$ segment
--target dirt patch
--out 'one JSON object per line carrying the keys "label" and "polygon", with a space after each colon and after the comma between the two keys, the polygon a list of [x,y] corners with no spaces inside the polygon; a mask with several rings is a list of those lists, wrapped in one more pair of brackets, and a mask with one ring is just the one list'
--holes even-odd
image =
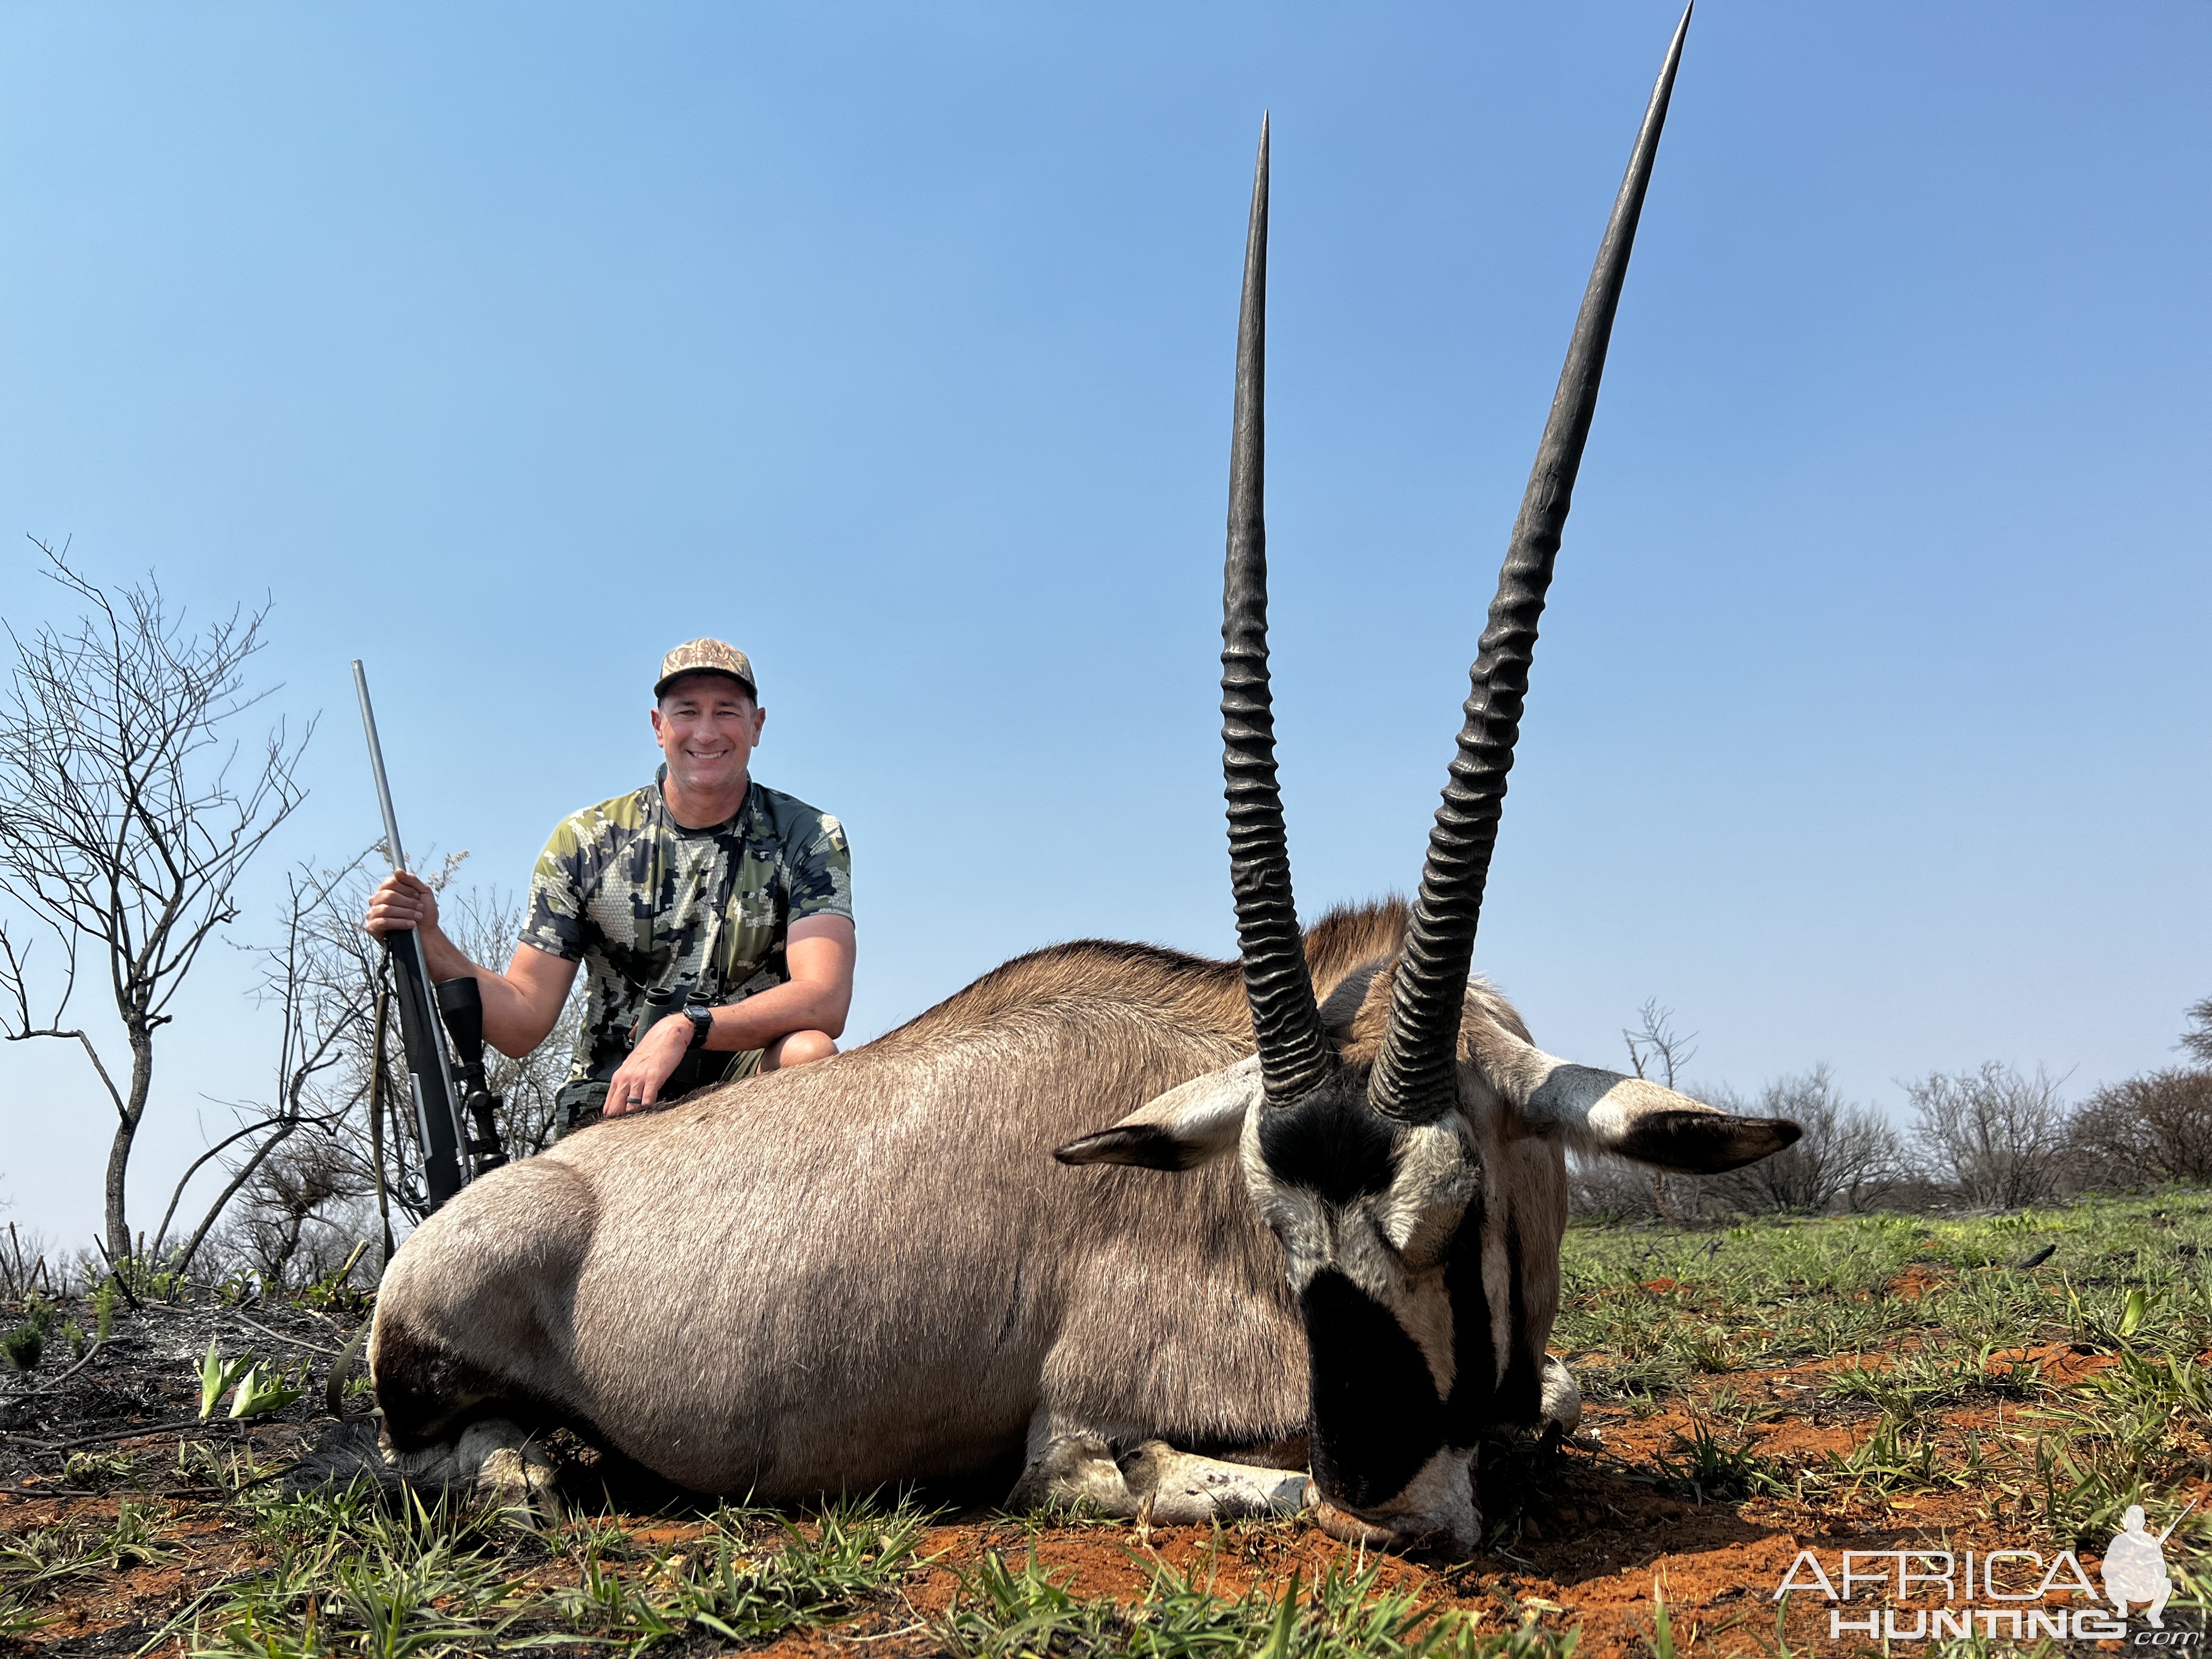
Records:
{"label": "dirt patch", "polygon": [[1894,1297],[1913,1301],[1920,1300],[1932,1291],[1945,1287],[1950,1281],[1947,1276],[1937,1273],[1927,1266],[1917,1263],[1908,1266],[1905,1272],[1888,1282],[1886,1287],[1887,1293]]}

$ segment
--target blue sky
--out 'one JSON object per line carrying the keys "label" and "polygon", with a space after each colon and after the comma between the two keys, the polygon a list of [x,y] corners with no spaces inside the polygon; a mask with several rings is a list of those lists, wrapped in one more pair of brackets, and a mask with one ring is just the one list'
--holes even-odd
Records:
{"label": "blue sky", "polygon": [[[647,776],[647,689],[662,649],[711,632],[754,653],[770,720],[756,775],[840,814],[854,840],[862,950],[855,1034],[881,1031],[1020,949],[1100,933],[1223,951],[1231,939],[1218,775],[1218,610],[1236,278],[1259,114],[1275,123],[1269,472],[1279,713],[1298,891],[1306,909],[1413,883],[1477,634],[1586,271],[1674,12],[1643,0],[1552,5],[12,7],[0,15],[0,533],[62,538],[102,579],[152,568],[201,615],[268,594],[278,707],[326,715],[307,764],[313,796],[252,883],[237,939],[265,938],[283,860],[344,855],[376,834],[346,663],[368,659],[410,842],[471,850],[473,877],[517,887],[557,817]],[[1693,26],[1546,626],[1478,954],[1551,1049],[1604,1064],[1647,996],[1702,1035],[1697,1073],[1741,1085],[1826,1059],[1851,1095],[1893,1107],[1897,1078],[2000,1058],[2096,1082],[2170,1061],[2183,1006],[2212,990],[2206,822],[2207,210],[2212,14],[2198,4],[1706,4]],[[107,1124],[79,1060],[16,1045],[0,1054],[0,1214],[74,1242],[93,1229]],[[242,957],[216,956],[165,1037],[137,1212],[266,1067]],[[19,629],[56,613],[26,542],[0,554],[4,616]]]}

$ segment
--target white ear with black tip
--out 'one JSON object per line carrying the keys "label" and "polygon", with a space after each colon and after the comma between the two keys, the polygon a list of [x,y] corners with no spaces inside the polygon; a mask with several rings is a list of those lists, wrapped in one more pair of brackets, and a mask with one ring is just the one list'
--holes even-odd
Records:
{"label": "white ear with black tip", "polygon": [[1738,1168],[1781,1151],[1801,1139],[1801,1126],[1786,1120],[1735,1116],[1649,1080],[1564,1061],[1517,1042],[1488,1067],[1493,1081],[1524,1120],[1534,1126],[1559,1129],[1579,1150],[1621,1157],[1662,1169],[1696,1173],[1717,1173]]}
{"label": "white ear with black tip", "polygon": [[1058,1148],[1053,1156],[1067,1165],[1118,1164],[1170,1170],[1185,1170],[1225,1154],[1238,1144],[1246,1115],[1261,1103],[1263,1087],[1257,1055],[1193,1079],[1153,1099],[1115,1125]]}

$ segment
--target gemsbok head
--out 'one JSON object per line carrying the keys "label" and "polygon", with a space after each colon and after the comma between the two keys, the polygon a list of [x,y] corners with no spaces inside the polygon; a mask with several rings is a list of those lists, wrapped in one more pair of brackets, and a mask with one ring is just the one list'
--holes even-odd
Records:
{"label": "gemsbok head", "polygon": [[1317,1002],[1301,943],[1277,780],[1268,666],[1262,465],[1268,150],[1263,120],[1244,267],[1236,382],[1224,596],[1223,708],[1232,885],[1255,1054],[1167,1093],[1115,1126],[1060,1149],[1061,1161],[1183,1170],[1236,1148],[1254,1202],[1280,1242],[1310,1348],[1311,1467],[1332,1531],[1387,1543],[1443,1534],[1468,1547],[1480,1537],[1471,1466],[1487,1425],[1535,1420],[1564,1370],[1543,1353],[1557,1300],[1565,1146],[1614,1153],[1669,1169],[1715,1172],[1750,1163],[1796,1140],[1797,1125],[1732,1116],[1642,1079],[1562,1061],[1537,1049],[1510,1008],[1470,975],[1471,955],[1542,610],[1599,387],[1607,343],[1689,17],[1686,12],[1670,45],[1602,240],[1499,579],[1402,951]]}

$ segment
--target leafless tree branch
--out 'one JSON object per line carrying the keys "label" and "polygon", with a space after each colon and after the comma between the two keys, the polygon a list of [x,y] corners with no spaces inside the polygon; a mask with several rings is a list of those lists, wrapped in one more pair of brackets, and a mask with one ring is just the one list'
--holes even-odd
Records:
{"label": "leafless tree branch", "polygon": [[[9,939],[0,986],[12,1006],[6,1036],[74,1038],[84,1047],[118,1113],[106,1173],[104,1218],[110,1251],[119,1257],[131,1248],[124,1191],[131,1152],[150,1096],[155,1032],[173,1018],[174,1000],[210,939],[239,915],[234,888],[246,866],[304,797],[296,767],[314,723],[293,741],[280,720],[246,766],[228,730],[276,688],[249,689],[246,671],[261,646],[268,608],[241,610],[189,632],[154,578],[111,591],[85,578],[60,550],[33,538],[50,578],[85,607],[73,628],[5,629],[15,660],[0,701],[0,896],[63,939],[68,972],[53,1018],[34,1019],[23,953]],[[131,1058],[128,1082],[119,1086],[87,1032],[63,1028],[59,1012],[74,989],[77,948],[88,944],[99,953]]]}
{"label": "leafless tree branch", "polygon": [[[1661,1006],[1656,998],[1648,999],[1639,1010],[1639,1025],[1622,1030],[1633,1073],[1674,1089],[1678,1075],[1696,1054],[1695,1032],[1684,1036],[1673,1028],[1674,1011]],[[1656,1077],[1646,1067],[1657,1067]]]}
{"label": "leafless tree branch", "polygon": [[2184,1032],[2177,1046],[2191,1054],[2201,1064],[2212,1066],[2212,996],[2209,996],[2189,1006],[2185,1015],[2191,1027]]}

